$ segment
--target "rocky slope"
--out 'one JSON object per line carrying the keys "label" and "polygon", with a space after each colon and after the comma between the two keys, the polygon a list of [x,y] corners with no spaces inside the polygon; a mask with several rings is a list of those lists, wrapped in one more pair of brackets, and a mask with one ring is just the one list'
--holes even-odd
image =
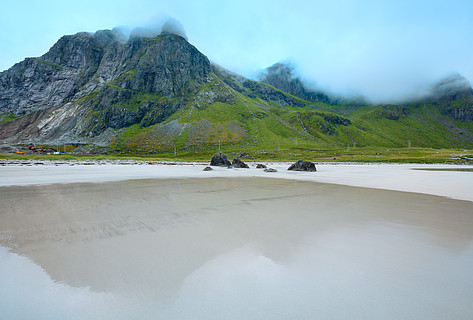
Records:
{"label": "rocky slope", "polygon": [[261,81],[281,90],[309,101],[331,103],[331,98],[327,94],[321,91],[313,89],[309,89],[306,84],[304,84],[302,80],[294,75],[294,67],[281,63],[277,63],[267,68],[260,78]]}
{"label": "rocky slope", "polygon": [[136,36],[126,41],[118,32],[107,30],[94,33],[81,33],[63,37],[44,55],[38,58],[28,58],[0,74],[0,115],[20,118],[0,125],[0,138],[5,142],[25,142],[31,140],[46,143],[109,143],[116,130],[138,124],[143,128],[163,122],[182,107],[200,107],[217,102],[233,104],[235,100],[234,88],[247,96],[256,97],[283,105],[297,105],[302,106],[306,104],[272,87],[244,79],[240,88],[221,81],[217,74],[225,74],[228,83],[230,73],[221,68],[213,67],[207,58],[181,36],[166,32],[152,38]]}
{"label": "rocky slope", "polygon": [[17,115],[23,115],[38,110],[45,109],[76,100],[90,93],[112,84],[118,88],[132,92],[152,93],[170,97],[194,92],[199,85],[207,81],[210,71],[210,64],[207,58],[180,36],[165,34],[153,39],[135,37],[124,43],[120,35],[110,30],[103,30],[94,34],[82,33],[63,37],[44,55],[39,58],[29,58],[0,74],[0,111],[9,111]]}

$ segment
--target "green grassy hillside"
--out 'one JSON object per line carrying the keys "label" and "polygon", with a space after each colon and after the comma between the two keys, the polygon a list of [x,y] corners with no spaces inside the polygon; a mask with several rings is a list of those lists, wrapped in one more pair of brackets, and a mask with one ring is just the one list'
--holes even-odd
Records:
{"label": "green grassy hillside", "polygon": [[394,148],[435,148],[473,148],[473,122],[453,120],[439,106],[432,103],[405,105],[401,106],[393,105],[368,106],[350,109],[345,106],[332,106],[322,103],[311,103],[303,100],[305,107],[283,106],[270,100],[264,100],[259,97],[250,97],[231,88],[216,76],[214,82],[201,88],[199,96],[219,94],[217,90],[224,90],[233,97],[231,103],[216,101],[205,102],[190,99],[163,122],[147,127],[135,125],[119,130],[119,134],[110,147],[115,153],[138,154],[162,154],[178,152],[206,153],[219,147],[234,152],[242,151],[256,155],[276,154],[281,151],[287,154],[300,154],[314,150],[345,150],[349,148],[373,149]]}

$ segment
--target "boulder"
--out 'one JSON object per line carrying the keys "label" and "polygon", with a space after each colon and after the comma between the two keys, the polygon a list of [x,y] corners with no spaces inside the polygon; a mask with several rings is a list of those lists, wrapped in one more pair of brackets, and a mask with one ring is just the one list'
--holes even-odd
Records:
{"label": "boulder", "polygon": [[302,160],[298,160],[298,161],[291,165],[288,169],[288,170],[293,171],[304,171],[315,172],[316,170],[315,164],[314,163]]}
{"label": "boulder", "polygon": [[278,172],[276,169],[272,168],[268,168],[263,170],[265,171],[263,172]]}
{"label": "boulder", "polygon": [[257,164],[256,167],[258,169],[263,169],[267,168],[266,165],[262,164]]}
{"label": "boulder", "polygon": [[234,158],[232,163],[232,167],[237,168],[249,168],[249,166],[238,158]]}
{"label": "boulder", "polygon": [[203,171],[212,171],[214,170],[210,167],[208,166],[204,168]]}
{"label": "boulder", "polygon": [[232,165],[230,161],[229,162],[228,157],[227,155],[220,152],[214,155],[211,160],[210,166],[220,166],[227,167]]}

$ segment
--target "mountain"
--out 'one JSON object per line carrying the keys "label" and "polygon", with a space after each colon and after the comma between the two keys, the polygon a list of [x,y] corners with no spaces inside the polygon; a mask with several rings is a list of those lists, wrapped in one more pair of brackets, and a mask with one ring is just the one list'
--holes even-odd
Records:
{"label": "mountain", "polygon": [[353,97],[346,97],[329,93],[316,89],[310,87],[294,73],[294,66],[282,63],[277,63],[267,68],[266,68],[260,76],[260,81],[268,84],[276,88],[308,101],[315,102],[321,102],[331,104],[343,104],[347,105],[360,106],[369,104],[366,98],[361,96]]}
{"label": "mountain", "polygon": [[269,68],[261,81],[250,80],[211,63],[207,57],[180,35],[167,28],[166,32],[148,37],[136,34],[127,39],[114,29],[64,36],[42,57],[28,58],[0,74],[0,141],[4,144],[75,144],[107,147],[110,152],[147,154],[171,152],[177,149],[182,152],[201,152],[209,149],[214,150],[219,143],[233,150],[252,150],[257,153],[266,153],[278,146],[298,149],[337,148],[349,146],[404,147],[408,144],[424,147],[458,147],[465,148],[473,146],[473,94],[469,82],[460,76],[451,77],[433,86],[431,94],[421,100],[401,105],[387,105],[369,106],[335,97],[320,91],[310,89],[298,78],[294,76],[291,68],[280,64]]}
{"label": "mountain", "polygon": [[[303,105],[307,104],[266,85],[247,80],[237,84],[232,76],[221,68],[213,67],[206,56],[180,36],[165,32],[154,38],[133,37],[124,43],[122,36],[112,31],[106,30],[93,33],[81,33],[63,37],[44,55],[38,58],[29,58],[0,74],[0,112],[8,119],[20,117],[13,121],[9,121],[0,127],[0,138],[7,142],[39,141],[43,143],[95,143],[108,144],[118,130],[137,124],[143,128],[163,122],[180,109],[200,109],[215,103],[235,104],[237,96],[232,87],[246,95],[266,101],[272,100],[281,105]],[[224,76],[228,85],[215,74]],[[105,133],[107,137],[99,137]]]}
{"label": "mountain", "polygon": [[[137,123],[148,125],[154,124],[162,120],[183,102],[181,97],[195,94],[200,86],[210,80],[211,67],[208,59],[181,37],[169,34],[163,34],[156,38],[133,38],[125,43],[113,31],[100,31],[94,34],[84,33],[62,37],[46,54],[39,58],[31,58],[15,65],[10,69],[0,74],[0,112],[10,112],[17,116],[27,115],[20,120],[26,124],[30,122],[38,122],[34,129],[28,128],[27,134],[33,138],[57,139],[62,133],[66,139],[97,136],[108,128],[117,129]],[[92,113],[100,113],[100,122]],[[22,129],[18,138],[26,137]],[[165,101],[155,97],[166,97]]]}
{"label": "mountain", "polygon": [[267,68],[260,78],[261,81],[281,90],[306,100],[317,102],[331,103],[331,98],[327,94],[321,91],[313,90],[307,88],[300,78],[294,76],[293,72],[294,68],[286,64],[277,63]]}

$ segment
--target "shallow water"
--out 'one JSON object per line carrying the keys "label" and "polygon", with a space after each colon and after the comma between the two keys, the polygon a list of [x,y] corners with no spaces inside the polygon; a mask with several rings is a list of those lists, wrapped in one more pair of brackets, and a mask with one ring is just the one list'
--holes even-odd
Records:
{"label": "shallow water", "polygon": [[284,180],[255,178],[143,180],[94,184],[75,184],[0,188],[0,294],[0,312],[10,319],[131,319],[314,319],[473,319],[473,203],[426,195]]}
{"label": "shallow water", "polygon": [[454,171],[461,172],[473,172],[473,168],[413,168],[413,170],[432,171],[439,171],[450,172]]}

